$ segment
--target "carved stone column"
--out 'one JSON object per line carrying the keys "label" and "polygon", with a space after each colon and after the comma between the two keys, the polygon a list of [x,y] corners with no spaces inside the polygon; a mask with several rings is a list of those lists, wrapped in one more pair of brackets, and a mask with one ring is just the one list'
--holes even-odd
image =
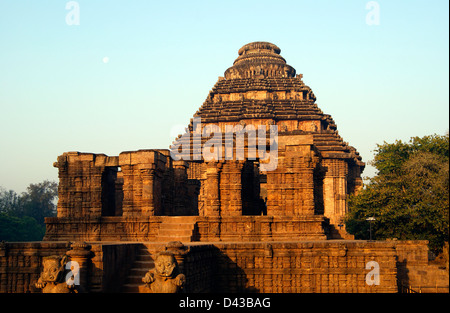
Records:
{"label": "carved stone column", "polygon": [[325,159],[325,165],[328,169],[324,178],[324,215],[330,219],[330,223],[337,225],[345,215],[347,211],[346,192],[347,194],[347,175],[348,171],[346,162],[344,160],[330,159]]}
{"label": "carved stone column", "polygon": [[204,216],[220,216],[220,195],[219,182],[220,172],[222,167],[222,163],[216,162],[208,162],[206,170],[206,189],[207,193],[206,198],[206,205],[204,209]]}
{"label": "carved stone column", "polygon": [[133,194],[134,196],[133,189],[134,180],[133,169],[133,165],[121,165],[122,172],[123,178],[123,192],[122,209],[124,217],[128,216],[132,216],[134,211],[134,199]]}
{"label": "carved stone column", "polygon": [[90,271],[91,259],[93,256],[93,252],[90,250],[91,246],[85,242],[75,242],[71,244],[72,250],[67,251],[66,253],[70,258],[72,262],[78,262],[76,263],[72,263],[71,266],[72,273],[75,273],[78,264],[78,271],[80,287],[85,291],[89,291],[89,275]]}
{"label": "carved stone column", "polygon": [[176,191],[176,194],[174,198],[173,205],[173,215],[191,215],[191,203],[189,203],[188,191],[188,187],[187,170],[188,165],[185,161],[180,160],[180,161],[173,161],[174,175],[174,187]]}
{"label": "carved stone column", "polygon": [[141,205],[143,215],[148,215],[152,216],[155,215],[154,187],[155,173],[155,169],[151,167],[151,163],[150,165],[144,164],[146,165],[141,165],[140,172],[142,180],[142,194]]}
{"label": "carved stone column", "polygon": [[242,216],[242,187],[242,169],[245,161],[226,161],[223,168],[222,172],[223,178],[221,175],[220,184],[220,191],[224,196],[226,203],[223,202],[221,197],[221,216]]}
{"label": "carved stone column", "polygon": [[294,211],[296,215],[314,215],[315,206],[314,199],[314,168],[307,168],[302,170],[299,176],[302,182],[301,197],[302,198],[301,205],[296,207],[295,211]]}

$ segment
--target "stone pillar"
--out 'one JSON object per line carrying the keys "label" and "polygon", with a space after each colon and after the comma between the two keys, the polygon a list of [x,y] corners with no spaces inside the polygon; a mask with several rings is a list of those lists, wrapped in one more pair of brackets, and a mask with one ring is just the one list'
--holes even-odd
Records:
{"label": "stone pillar", "polygon": [[97,158],[102,159],[106,159],[106,155],[98,155],[91,153],[67,152],[60,156],[53,166],[59,169],[59,185],[58,189],[59,197],[57,209],[57,213],[58,217],[97,217],[101,216],[102,202],[101,196],[102,192],[102,177],[105,166],[101,165],[97,165]]}
{"label": "stone pillar", "polygon": [[206,204],[204,210],[204,216],[220,216],[220,197],[219,180],[222,163],[216,162],[208,162],[206,170]]}
{"label": "stone pillar", "polygon": [[221,216],[241,216],[242,214],[243,203],[242,202],[242,172],[244,161],[231,161],[225,161],[222,171],[220,179],[221,208]]}
{"label": "stone pillar", "polygon": [[330,219],[330,223],[333,224],[338,225],[345,216],[347,212],[347,204],[346,200],[347,190],[347,177],[348,171],[346,162],[344,160],[332,159],[326,159],[324,163],[328,170],[327,171],[324,178],[324,215]]}
{"label": "stone pillar", "polygon": [[78,271],[80,287],[86,292],[89,291],[89,278],[91,262],[91,258],[93,257],[93,253],[90,245],[84,242],[75,242],[71,244],[71,249],[65,253],[71,258],[71,262],[78,262],[70,264],[72,272],[75,272],[78,264]]}
{"label": "stone pillar", "polygon": [[140,166],[140,173],[142,181],[142,192],[141,205],[143,215],[151,216],[155,215],[154,187],[155,175],[155,170],[151,164],[144,164]]}
{"label": "stone pillar", "polygon": [[[282,194],[280,187],[282,179],[282,174],[278,169],[273,171],[267,172],[267,181],[266,185],[267,195],[267,204],[266,202],[267,210],[267,215],[272,216],[278,216],[283,215],[281,210],[282,206],[281,198]],[[281,163],[279,158],[278,164]]]}
{"label": "stone pillar", "polygon": [[135,177],[133,173],[133,165],[121,165],[122,172],[123,178],[123,192],[122,209],[123,213],[122,213],[124,217],[128,216],[132,216],[134,212],[134,196],[133,198],[134,192],[134,179]]}
{"label": "stone pillar", "polygon": [[89,215],[93,217],[100,217],[102,214],[102,176],[105,169],[104,167],[91,166],[91,183],[90,188],[91,206],[89,209]]}
{"label": "stone pillar", "polygon": [[173,205],[173,215],[191,215],[191,203],[189,203],[188,189],[187,170],[188,164],[184,161],[180,160],[173,162],[174,174],[174,185],[175,191]]}
{"label": "stone pillar", "polygon": [[313,136],[305,135],[287,137],[279,136],[278,157],[278,165],[276,170],[267,172],[267,181],[266,185],[267,191],[267,214],[274,216],[292,216],[315,215],[314,186],[314,171],[320,161],[318,154],[313,148]]}
{"label": "stone pillar", "polygon": [[70,209],[69,196],[70,183],[69,176],[69,168],[68,164],[67,155],[63,154],[57,158],[57,162],[53,162],[53,167],[58,168],[58,175],[59,179],[58,192],[57,217],[68,217]]}
{"label": "stone pillar", "polygon": [[165,169],[166,157],[158,151],[152,150],[141,150],[132,152],[122,152],[119,156],[119,166],[121,166],[123,177],[123,216],[137,217],[143,214],[147,216],[152,215],[157,215],[161,214],[161,179]]}
{"label": "stone pillar", "polygon": [[[306,168],[301,171],[300,177],[302,189],[301,188],[301,205],[295,208],[295,215],[314,215],[315,206],[314,199],[314,168]],[[295,194],[300,194],[299,192]]]}

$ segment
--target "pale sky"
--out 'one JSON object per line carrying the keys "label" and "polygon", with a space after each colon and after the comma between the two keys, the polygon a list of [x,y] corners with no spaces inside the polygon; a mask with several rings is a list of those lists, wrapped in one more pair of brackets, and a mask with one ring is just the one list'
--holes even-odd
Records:
{"label": "pale sky", "polygon": [[[91,152],[117,156],[121,151],[169,147],[179,126],[186,126],[193,115],[206,99],[208,92],[238,56],[238,48],[252,41],[270,41],[281,48],[281,54],[314,91],[319,108],[335,120],[340,135],[360,152],[365,162],[371,161],[377,143],[394,142],[397,138],[406,141],[411,137],[446,133],[449,128],[449,9],[447,0],[419,1],[404,0],[388,1],[335,0],[303,1],[212,1],[87,0],[71,1],[48,0],[44,1],[0,0],[0,186],[21,193],[30,184],[48,179],[57,181],[57,170],[52,165],[60,154],[67,151]],[[362,175],[371,177],[375,171],[369,166]],[[376,17],[373,3],[380,8]]]}

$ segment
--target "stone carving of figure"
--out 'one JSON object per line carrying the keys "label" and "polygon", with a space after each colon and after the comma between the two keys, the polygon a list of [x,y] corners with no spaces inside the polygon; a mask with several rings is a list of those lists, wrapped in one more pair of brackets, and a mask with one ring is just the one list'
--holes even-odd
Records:
{"label": "stone carving of figure", "polygon": [[146,285],[149,293],[175,293],[180,292],[184,285],[186,280],[184,274],[179,273],[178,265],[173,253],[167,251],[163,251],[158,254],[155,261],[155,268],[146,273],[146,274],[142,280]]}
{"label": "stone carving of figure", "polygon": [[66,277],[68,270],[66,270],[66,265],[69,260],[68,256],[53,256],[43,257],[43,265],[44,267],[38,280],[35,284],[35,287],[42,290],[43,293],[77,293],[80,291],[75,284],[68,285],[66,281]]}

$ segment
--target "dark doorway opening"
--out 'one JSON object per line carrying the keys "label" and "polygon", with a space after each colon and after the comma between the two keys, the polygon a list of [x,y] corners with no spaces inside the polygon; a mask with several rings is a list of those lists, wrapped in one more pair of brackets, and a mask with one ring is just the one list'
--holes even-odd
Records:
{"label": "dark doorway opening", "polygon": [[122,216],[123,184],[122,172],[120,171],[120,167],[106,167],[102,175],[102,184],[101,199],[102,205],[101,216]]}
{"label": "dark doorway opening", "polygon": [[259,169],[259,162],[247,160],[244,164],[242,171],[241,177],[242,199],[242,215],[266,215],[267,213],[265,199],[261,197],[261,176]]}

